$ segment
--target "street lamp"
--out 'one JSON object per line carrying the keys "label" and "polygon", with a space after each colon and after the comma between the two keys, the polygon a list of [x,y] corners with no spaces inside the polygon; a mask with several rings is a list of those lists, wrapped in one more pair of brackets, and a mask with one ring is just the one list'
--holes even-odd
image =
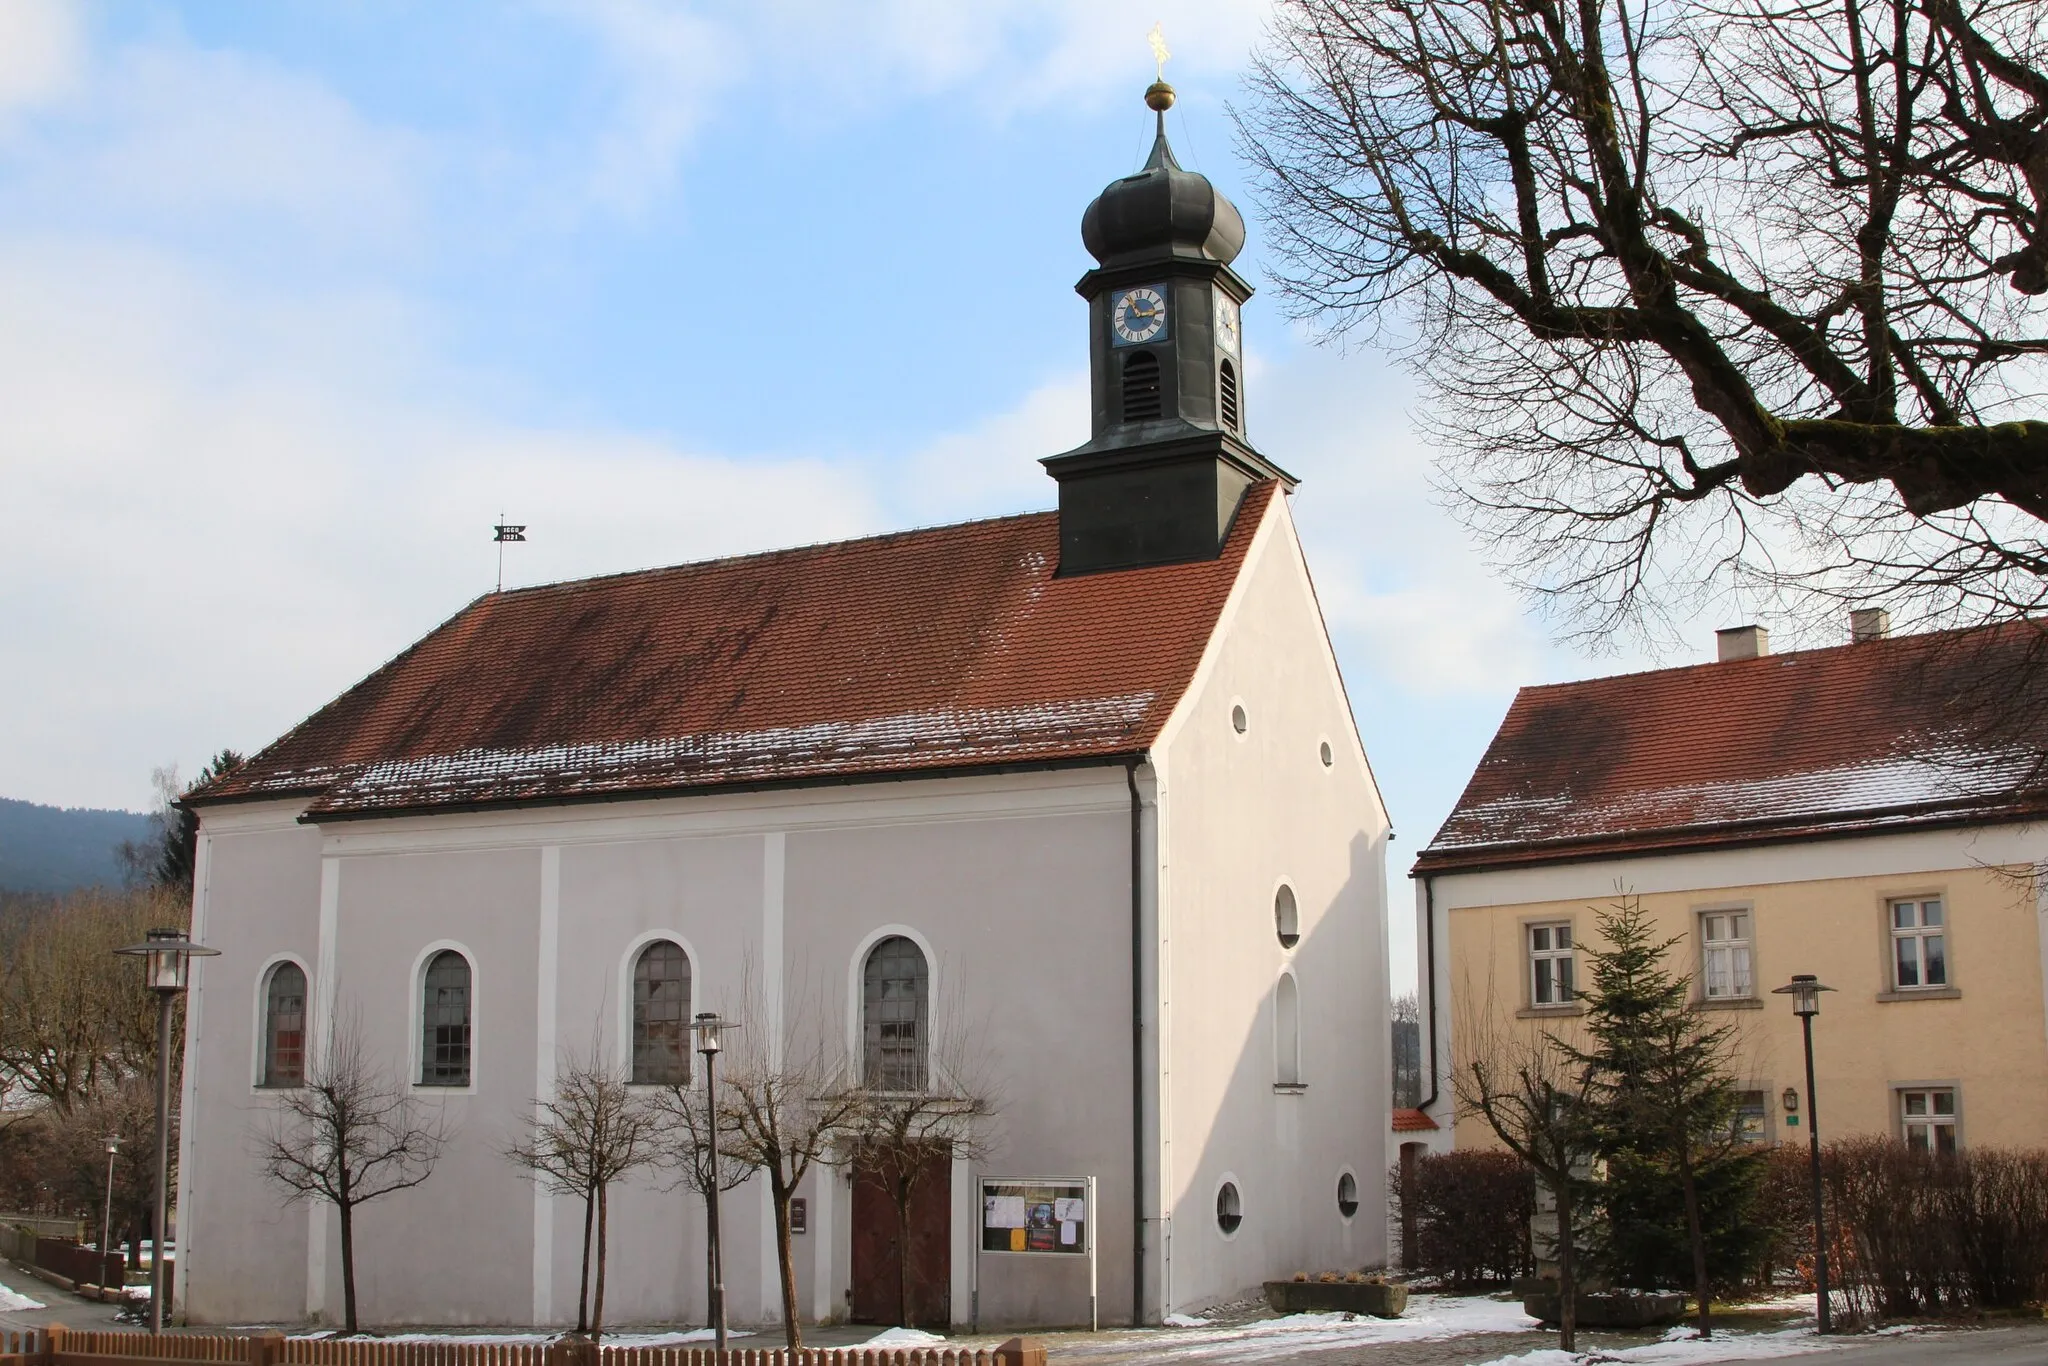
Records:
{"label": "street lamp", "polygon": [[706,1102],[709,1122],[707,1128],[708,1155],[706,1188],[708,1253],[711,1273],[710,1308],[716,1348],[720,1361],[724,1360],[728,1341],[723,1285],[720,1228],[719,1158],[718,1145],[718,1111],[715,1068],[717,1056],[722,1048],[721,1033],[738,1027],[737,1023],[723,1020],[714,1012],[698,1012],[695,1017],[696,1049],[705,1059]]}
{"label": "street lamp", "polygon": [[1773,989],[1773,994],[1792,995],[1795,1013],[1802,1021],[1806,1075],[1806,1118],[1809,1140],[1818,1319],[1818,1332],[1824,1336],[1832,1330],[1828,1283],[1820,1142],[1818,1132],[1813,1058],[1812,1023],[1819,1010],[1819,992],[1835,990],[1821,984],[1813,974],[1796,974],[1788,985]]}
{"label": "street lamp", "polygon": [[158,994],[156,1130],[157,1148],[154,1201],[149,1332],[161,1333],[165,1310],[163,1285],[168,1209],[170,1043],[172,1009],[175,998],[188,989],[192,958],[218,955],[219,951],[193,943],[176,929],[150,929],[144,943],[113,950],[117,954],[144,958],[146,985]]}
{"label": "street lamp", "polygon": [[[111,1205],[115,1158],[121,1141],[120,1136],[109,1134],[104,1139],[105,1150],[108,1158],[106,1188],[102,1235],[98,1248],[100,1256],[102,1299],[104,1300],[105,1265],[110,1237]],[[125,1275],[122,1283],[125,1287]]]}

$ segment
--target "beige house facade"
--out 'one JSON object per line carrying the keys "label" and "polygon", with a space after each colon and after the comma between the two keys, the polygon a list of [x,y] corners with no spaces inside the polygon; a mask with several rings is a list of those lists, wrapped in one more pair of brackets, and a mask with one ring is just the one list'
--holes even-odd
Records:
{"label": "beige house facade", "polygon": [[1746,1130],[1758,1142],[1802,1141],[1811,1130],[1800,1023],[1776,988],[1807,972],[1829,987],[1813,1025],[1816,1092],[1822,1138],[1880,1134],[1939,1151],[1966,1145],[2036,1145],[2048,1126],[2048,908],[2038,876],[2048,850],[2025,780],[2032,766],[2021,738],[2002,756],[1958,715],[1962,672],[2032,674],[2030,643],[1953,637],[1872,638],[1829,650],[1754,655],[1737,632],[1736,656],[1698,667],[1523,691],[1453,818],[1415,865],[1419,923],[1435,1005],[1437,1079],[1428,1109],[1465,1147],[1493,1142],[1482,1120],[1456,1109],[1452,1073],[1501,1030],[1573,1036],[1599,911],[1633,897],[1672,944],[1673,966],[1689,976],[1694,1004],[1731,1024]]}

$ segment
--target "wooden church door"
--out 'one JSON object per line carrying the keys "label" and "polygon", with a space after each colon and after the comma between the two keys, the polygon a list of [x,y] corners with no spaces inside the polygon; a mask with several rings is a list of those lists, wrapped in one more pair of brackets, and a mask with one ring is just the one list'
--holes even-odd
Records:
{"label": "wooden church door", "polygon": [[950,1252],[951,1162],[942,1151],[926,1159],[914,1185],[909,1205],[909,1247],[908,1272],[900,1288],[908,1312],[899,1320],[899,1232],[897,1211],[886,1181],[874,1168],[857,1164],[854,1169],[851,1227],[851,1264],[852,1318],[854,1322],[920,1327],[942,1331],[950,1327]]}

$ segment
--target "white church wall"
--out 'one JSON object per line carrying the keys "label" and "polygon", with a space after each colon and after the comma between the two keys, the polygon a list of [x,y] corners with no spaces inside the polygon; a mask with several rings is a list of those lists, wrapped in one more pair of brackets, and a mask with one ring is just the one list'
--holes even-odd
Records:
{"label": "white church wall", "polygon": [[[1379,1265],[1386,1259],[1384,1171],[1390,1095],[1384,873],[1388,824],[1353,724],[1284,502],[1275,501],[1202,669],[1163,740],[1161,949],[1168,988],[1164,1005],[1166,1142],[1161,1177],[1170,1217],[1165,1263],[1154,1277],[1168,1311],[1193,1308],[1251,1291],[1261,1280],[1307,1271]],[[1279,1018],[1283,975],[1292,976],[1298,1010],[1299,1086],[1289,1085]],[[1243,1222],[1227,1236],[1218,1226],[1216,1201],[1226,1178],[1238,1188]],[[1300,937],[1291,949],[1280,943],[1275,905],[1283,887],[1291,891]],[[1347,1171],[1355,1180],[1360,1207],[1347,1219],[1337,1209],[1337,1183]]]}
{"label": "white church wall", "polygon": [[318,832],[295,824],[298,804],[265,803],[233,809],[208,820],[200,875],[195,883],[194,936],[224,951],[219,958],[199,960],[187,1016],[188,1056],[183,1097],[177,1213],[179,1264],[177,1308],[198,1320],[215,1322],[256,1320],[278,1310],[295,1317],[304,1300],[308,1226],[303,1205],[288,1206],[257,1172],[251,1146],[267,1120],[271,1094],[257,1088],[257,998],[268,966],[287,953],[310,969],[317,962],[320,861]]}
{"label": "white church wall", "polygon": [[[250,1146],[264,1098],[252,1091],[256,977],[265,960],[288,951],[314,967],[313,996],[356,1005],[375,1051],[414,1067],[419,970],[434,945],[457,944],[472,958],[475,1048],[472,1086],[416,1093],[451,1123],[450,1148],[426,1184],[363,1208],[358,1225],[358,1291],[366,1323],[563,1324],[575,1316],[580,1210],[575,1199],[542,1197],[502,1156],[562,1053],[619,1047],[623,955],[653,932],[673,932],[692,954],[693,1008],[759,1014],[765,990],[793,1012],[804,997],[849,1029],[856,956],[882,929],[900,925],[928,946],[939,1000],[977,1021],[1001,1091],[1000,1147],[988,1166],[995,1175],[1098,1175],[1104,1212],[1129,1209],[1128,800],[1120,768],[485,814],[338,823],[320,835],[277,814],[262,834],[231,834],[231,808],[204,816],[213,866],[209,938],[225,950],[193,997],[199,1019],[188,1061],[193,1090],[186,1179],[188,1308],[194,1323],[340,1315],[339,1235],[330,1218],[284,1204],[262,1178]],[[644,1179],[614,1193],[607,1321],[697,1322],[704,1309],[702,1204]],[[756,1183],[726,1196],[726,1291],[735,1323],[773,1318],[779,1297],[763,1196]],[[844,1313],[850,1216],[845,1180],[823,1171],[812,1180],[812,1231],[796,1241],[800,1302],[808,1312]],[[1076,1267],[1006,1259],[982,1278],[984,1322],[1073,1322],[1085,1309],[1085,1279]],[[1129,1228],[1109,1215],[1101,1229],[1106,1317],[1125,1313]],[[964,1322],[975,1232],[963,1170],[953,1233],[954,1312]]]}

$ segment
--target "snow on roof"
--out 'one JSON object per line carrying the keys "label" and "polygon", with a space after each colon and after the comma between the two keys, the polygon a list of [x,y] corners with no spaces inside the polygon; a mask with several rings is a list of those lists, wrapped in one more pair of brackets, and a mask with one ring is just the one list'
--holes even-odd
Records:
{"label": "snow on roof", "polygon": [[2041,756],[2048,751],[2048,636],[2029,622],[1993,629],[1914,636],[1521,690],[1453,813],[1416,862],[1415,873],[1831,834],[1866,833],[1933,823],[2017,819],[2048,811]]}

